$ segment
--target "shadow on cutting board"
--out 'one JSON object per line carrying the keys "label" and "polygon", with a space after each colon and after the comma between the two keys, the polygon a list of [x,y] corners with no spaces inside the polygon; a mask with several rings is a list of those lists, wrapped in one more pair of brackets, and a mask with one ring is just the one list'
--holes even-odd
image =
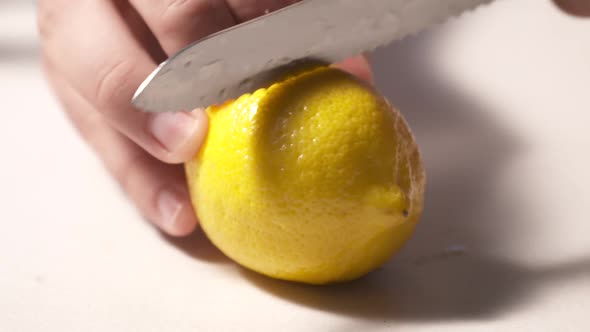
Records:
{"label": "shadow on cutting board", "polygon": [[197,228],[197,230],[190,235],[185,237],[174,237],[161,233],[162,238],[181,251],[193,258],[203,261],[213,263],[220,263],[227,264],[233,262],[217,248],[214,246],[204,233],[201,228]]}
{"label": "shadow on cutting board", "polygon": [[[525,241],[526,230],[518,225],[522,214],[517,197],[502,197],[494,187],[503,170],[523,147],[517,138],[498,124],[487,109],[459,91],[439,73],[431,63],[432,43],[428,34],[406,40],[380,52],[373,59],[379,69],[376,74],[379,88],[405,116],[417,139],[424,157],[427,175],[426,208],[415,234],[401,253],[387,265],[359,280],[345,284],[318,287],[274,280],[244,269],[239,269],[247,280],[261,289],[282,299],[319,310],[371,320],[393,320],[422,321],[481,319],[497,317],[534,299],[535,289],[545,283],[584,277],[590,273],[590,258],[543,268],[529,268],[493,258],[493,252],[517,241]],[[168,239],[171,243],[195,258],[216,263],[228,263],[228,259],[212,245],[199,230],[195,235],[182,239]]]}
{"label": "shadow on cutting board", "polygon": [[377,68],[376,77],[379,88],[405,116],[419,143],[425,162],[427,178],[426,208],[415,234],[401,253],[387,265],[364,278],[351,283],[324,287],[309,286],[273,280],[242,269],[243,275],[255,285],[283,299],[321,310],[369,319],[426,320],[484,319],[498,316],[533,299],[535,295],[535,289],[543,283],[586,276],[590,273],[590,259],[539,269],[529,268],[493,258],[493,252],[517,241],[525,241],[526,230],[519,226],[522,212],[517,197],[503,197],[495,188],[504,169],[523,148],[523,144],[512,134],[498,124],[490,111],[459,91],[439,73],[432,63],[432,41],[427,34],[403,41],[376,54],[373,61]]}
{"label": "shadow on cutting board", "polygon": [[243,269],[243,274],[255,285],[266,291],[283,299],[316,309],[369,320],[417,321],[470,320],[482,320],[498,317],[514,308],[531,302],[535,297],[535,289],[549,283],[578,278],[586,278],[590,273],[590,257],[584,261],[571,262],[540,269],[532,269],[489,258],[465,255],[446,260],[442,259],[426,263],[401,264],[396,266],[388,266],[354,282],[344,284],[327,286],[311,286],[274,280]]}

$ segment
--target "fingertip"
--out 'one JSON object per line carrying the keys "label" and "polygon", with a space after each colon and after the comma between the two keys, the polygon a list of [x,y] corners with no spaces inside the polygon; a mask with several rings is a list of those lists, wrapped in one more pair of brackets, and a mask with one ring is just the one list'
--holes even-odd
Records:
{"label": "fingertip", "polygon": [[198,225],[198,221],[191,205],[189,204],[184,204],[182,209],[178,216],[174,227],[167,233],[173,236],[180,237],[189,235],[194,232]]}
{"label": "fingertip", "polygon": [[187,141],[185,146],[180,150],[180,156],[183,163],[191,159],[198,153],[204,142],[208,132],[209,126],[209,119],[207,113],[204,109],[199,108],[189,112],[193,118],[195,122],[195,127],[190,137]]}
{"label": "fingertip", "polygon": [[169,188],[165,188],[158,193],[157,205],[159,213],[159,218],[155,223],[164,232],[172,236],[185,236],[190,234],[194,231],[198,224],[196,216],[188,197],[184,194]]}
{"label": "fingertip", "polygon": [[350,58],[336,64],[334,66],[350,73],[369,83],[374,84],[374,78],[371,66],[369,62],[368,55],[365,54]]}
{"label": "fingertip", "polygon": [[190,160],[199,150],[206,136],[208,129],[208,118],[204,109],[196,109],[190,112],[175,112],[157,113],[152,115],[148,125],[148,131],[161,148],[162,154],[154,156],[167,163],[181,163]]}

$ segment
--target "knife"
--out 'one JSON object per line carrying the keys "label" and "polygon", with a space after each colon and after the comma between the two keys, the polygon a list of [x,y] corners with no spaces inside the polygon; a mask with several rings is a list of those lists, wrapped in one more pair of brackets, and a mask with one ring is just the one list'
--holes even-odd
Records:
{"label": "knife", "polygon": [[158,112],[190,110],[223,102],[268,85],[269,81],[278,70],[290,64],[305,60],[332,63],[375,49],[418,32],[449,17],[458,15],[493,0],[304,0],[290,6],[208,36],[179,51],[153,71],[138,88],[132,100],[132,104],[143,111]]}

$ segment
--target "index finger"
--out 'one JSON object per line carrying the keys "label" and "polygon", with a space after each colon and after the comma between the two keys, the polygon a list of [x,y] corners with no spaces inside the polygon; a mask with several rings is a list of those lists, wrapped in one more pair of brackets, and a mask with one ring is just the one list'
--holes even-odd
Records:
{"label": "index finger", "polygon": [[64,1],[46,0],[40,2],[40,13],[50,12],[52,17],[50,21],[41,17],[40,23],[43,34],[42,43],[44,53],[50,63],[80,95],[105,117],[108,123],[152,155],[163,161],[174,163],[186,160],[193,156],[200,144],[206,122],[203,115],[198,113],[151,114],[140,112],[129,103],[135,91],[140,84],[156,67],[155,63],[130,29],[115,4],[109,1]]}

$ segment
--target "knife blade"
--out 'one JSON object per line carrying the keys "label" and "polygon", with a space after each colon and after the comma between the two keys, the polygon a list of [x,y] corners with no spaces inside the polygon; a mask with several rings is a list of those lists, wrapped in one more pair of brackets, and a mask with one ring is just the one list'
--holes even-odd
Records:
{"label": "knife blade", "polygon": [[138,88],[132,100],[134,106],[144,111],[156,112],[190,110],[220,103],[265,86],[277,70],[297,61],[308,60],[332,63],[369,51],[416,33],[428,27],[493,0],[305,0],[206,37],[179,51],[153,71]]}

